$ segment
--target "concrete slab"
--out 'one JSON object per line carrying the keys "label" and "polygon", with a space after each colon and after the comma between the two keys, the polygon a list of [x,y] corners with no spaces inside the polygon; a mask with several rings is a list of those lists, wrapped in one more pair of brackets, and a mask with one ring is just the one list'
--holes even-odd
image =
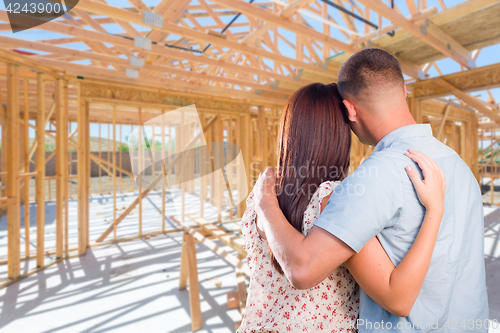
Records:
{"label": "concrete slab", "polygon": [[[67,260],[0,290],[0,331],[9,333],[28,332],[136,332],[145,330],[149,333],[162,332],[190,332],[189,299],[187,290],[178,291],[181,233],[151,238],[106,246],[90,250],[85,256]],[[198,264],[200,277],[201,305],[203,316],[203,332],[233,332],[234,323],[241,319],[238,310],[227,310],[226,293],[237,289],[233,268],[204,246],[197,245]],[[487,283],[490,306],[490,318],[500,320],[500,207],[485,205],[485,256]],[[112,196],[93,196],[91,200],[91,239],[98,237],[109,225],[108,219],[112,216]],[[161,225],[161,217],[158,211],[162,196],[153,192],[144,203],[144,232],[158,230]],[[125,219],[118,229],[118,236],[137,235],[137,213]],[[76,201],[70,201],[70,243],[76,242]],[[48,217],[46,229],[49,245],[55,231],[54,224],[50,217],[53,213],[54,202],[47,202]],[[0,219],[0,253],[5,255],[6,237],[5,223]],[[136,197],[130,194],[119,198],[119,207],[125,206]],[[216,212],[206,205],[207,218],[216,218]],[[35,267],[34,261],[23,261],[23,270]],[[5,277],[7,265],[0,265],[0,277]],[[217,290],[213,278],[222,279],[222,287]],[[32,220],[32,232],[36,233],[36,222]],[[500,333],[500,325],[489,332]],[[32,237],[32,252],[37,247]],[[187,198],[197,202],[197,197]],[[167,228],[174,227],[167,222]]]}

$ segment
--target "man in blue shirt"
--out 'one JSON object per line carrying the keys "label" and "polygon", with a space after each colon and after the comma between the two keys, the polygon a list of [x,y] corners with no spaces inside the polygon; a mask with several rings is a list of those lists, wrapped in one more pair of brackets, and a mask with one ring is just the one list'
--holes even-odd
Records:
{"label": "man in blue shirt", "polygon": [[417,125],[409,111],[406,101],[406,89],[398,62],[392,55],[380,49],[365,49],[355,54],[343,64],[338,76],[338,86],[348,112],[352,130],[363,143],[375,146],[371,156],[336,188],[308,236],[304,237],[287,222],[280,209],[273,191],[275,170],[268,168],[254,189],[257,214],[272,250],[292,284],[299,289],[306,289],[314,286],[325,278],[336,268],[362,249],[369,240],[376,236],[394,265],[398,265],[410,248],[419,230],[425,212],[405,171],[407,164],[416,165],[403,154],[410,148],[421,151],[435,161],[443,171],[446,179],[445,209],[439,234],[425,282],[409,315],[403,318],[390,314],[361,290],[358,332],[488,332],[488,306],[485,282],[484,253],[484,220],[481,196],[478,184],[469,168],[456,153],[433,137],[430,125]]}

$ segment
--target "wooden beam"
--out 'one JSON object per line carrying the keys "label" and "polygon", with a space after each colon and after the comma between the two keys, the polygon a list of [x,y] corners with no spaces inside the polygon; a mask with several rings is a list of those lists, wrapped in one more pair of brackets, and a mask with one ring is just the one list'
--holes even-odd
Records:
{"label": "wooden beam", "polygon": [[[349,44],[354,45],[359,45],[365,42],[367,42],[379,36],[394,30],[398,28],[398,25],[392,23],[377,30],[359,37],[349,42]],[[408,20],[415,23],[416,22],[430,17],[434,15],[438,12],[436,7],[431,7],[423,11],[413,14],[409,17],[407,17],[407,21]]]}
{"label": "wooden beam", "polygon": [[[108,175],[111,175],[112,173],[111,169],[110,169],[106,166],[109,162],[104,160],[101,158],[92,154],[90,154],[90,159],[100,166]],[[117,182],[118,180],[121,184],[123,186],[130,192],[133,192],[133,189],[124,183],[121,178],[117,178]],[[121,170],[126,171],[117,167],[117,171]],[[131,177],[133,178],[133,174]]]}
{"label": "wooden beam", "polygon": [[[29,82],[26,78],[23,81],[23,115],[24,119],[23,124],[23,136],[22,141],[23,145],[22,149],[23,153],[23,159],[24,165],[22,169],[25,174],[29,173],[30,164],[30,160],[29,154],[30,150],[29,145],[29,98]],[[24,189],[22,186],[22,189],[24,196],[22,199],[24,204],[24,219],[25,223],[24,227],[25,235],[25,253],[30,253],[30,188],[29,184],[30,178],[22,178]],[[20,177],[24,176],[21,172]]]}
{"label": "wooden beam", "polygon": [[65,204],[64,209],[65,214],[64,217],[64,252],[66,257],[69,257],[69,194],[68,181],[70,177],[70,173],[69,168],[73,164],[68,165],[68,158],[69,154],[70,140],[72,141],[68,135],[68,110],[69,99],[68,92],[68,80],[64,79],[63,82],[63,97],[64,113],[63,126],[64,124],[63,133],[65,134],[64,141],[64,166],[63,173],[64,193]]}
{"label": "wooden beam", "polygon": [[[113,188],[113,221],[117,220],[116,219],[117,208],[116,193],[117,169],[116,156],[116,105],[113,105],[113,110],[112,114],[113,124],[112,123],[113,129],[113,148],[112,155],[113,161],[112,166]],[[115,241],[117,237],[116,230],[116,226],[113,231],[114,235],[114,236]],[[109,137],[109,132],[108,134],[108,139]],[[108,150],[108,154],[110,153]],[[108,177],[109,179],[109,175],[108,173]]]}
{"label": "wooden beam", "polygon": [[[162,56],[166,56],[178,59],[183,59],[195,62],[233,70],[242,73],[248,73],[254,75],[260,75],[273,78],[284,82],[288,82],[293,84],[304,83],[300,78],[296,78],[270,72],[260,69],[241,65],[219,59],[214,59],[188,52],[184,52],[177,50],[153,44],[152,49],[149,53]],[[51,21],[43,24],[38,28],[48,31],[65,34],[88,40],[100,40],[106,43],[110,43],[116,45],[121,45],[133,50],[137,50],[134,45],[134,41],[129,39],[114,36],[73,26],[72,27]],[[0,10],[0,20],[4,21],[8,21],[8,17],[6,11]]]}
{"label": "wooden beam", "polygon": [[67,133],[64,132],[64,121],[66,117],[64,106],[64,97],[63,93],[64,81],[61,79],[56,79],[56,91],[55,95],[56,111],[55,109],[56,117],[56,188],[56,258],[61,259],[63,255],[63,238],[64,218],[65,186],[67,185],[64,181],[64,172],[66,160],[65,147],[64,141],[67,139]]}
{"label": "wooden beam", "polygon": [[287,4],[283,9],[279,15],[282,17],[286,18],[290,18],[300,9],[307,6],[315,0],[293,0],[293,1]]}
{"label": "wooden beam", "polygon": [[[330,47],[334,47],[351,54],[361,50],[353,45],[338,40],[323,33],[307,27],[292,20],[285,16],[275,14],[269,11],[248,3],[238,0],[213,0],[212,2],[234,9],[248,16],[254,17],[269,24],[277,26],[290,31],[307,39],[313,39],[318,42],[326,44]],[[419,72],[416,65],[414,65],[407,61],[402,63],[402,68],[404,73],[415,78],[420,78]],[[260,37],[269,28],[265,28],[263,24],[253,33],[257,33],[256,37]],[[292,64],[298,69],[303,68],[309,70],[311,69],[294,65],[289,61],[284,63]],[[318,74],[325,76],[325,72],[322,73],[315,70]],[[335,82],[337,78],[335,78],[330,81]],[[247,38],[256,39],[249,36],[248,34]],[[331,74],[335,77],[337,75]]]}
{"label": "wooden beam", "polygon": [[430,45],[445,55],[453,59],[462,65],[468,68],[474,68],[475,64],[471,60],[468,51],[460,44],[445,33],[437,26],[428,20],[418,25],[412,22],[396,11],[382,2],[375,0],[358,0],[363,4],[388,19],[421,40]]}
{"label": "wooden beam", "polygon": [[412,15],[419,11],[415,3],[415,0],[406,0],[406,3],[410,12]]}
{"label": "wooden beam", "polygon": [[[140,193],[139,195],[106,230],[103,233],[95,242],[102,242],[114,229],[139,203],[152,189],[157,184],[162,180],[163,176],[161,174],[154,179],[153,179],[148,188]],[[206,131],[210,128],[218,117],[214,115],[210,120],[203,128],[204,129],[189,141],[184,147],[181,151],[188,149],[190,149],[193,145],[201,136]],[[163,167],[163,172],[167,172],[174,166],[178,163],[182,155],[183,154],[176,154],[174,158],[168,162],[170,163]]]}
{"label": "wooden beam", "polygon": [[243,271],[237,268],[235,270],[236,275],[236,279],[238,296],[239,306],[241,315],[244,317],[245,313],[247,299],[246,278],[246,277]]}
{"label": "wooden beam", "polygon": [[37,104],[36,135],[37,144],[36,157],[37,174],[36,183],[37,223],[37,244],[36,248],[37,252],[37,267],[41,267],[44,266],[45,233],[45,174],[46,170],[45,165],[45,128],[46,124],[45,117],[45,90],[44,73],[37,73]]}
{"label": "wooden beam", "polygon": [[202,320],[200,298],[199,284],[198,275],[196,255],[195,238],[190,234],[185,232],[183,238],[183,244],[185,241],[186,245],[182,247],[187,251],[187,265],[189,285],[190,310],[191,318],[191,328],[193,332],[198,330],[202,328]]}
{"label": "wooden beam", "polygon": [[446,105],[443,112],[443,116],[440,123],[438,130],[435,136],[438,140],[443,141],[441,138],[441,135],[443,131],[451,106],[451,104],[446,104]]}
{"label": "wooden beam", "polygon": [[[113,164],[97,156],[93,155],[91,155],[91,159],[95,161],[93,162],[99,162],[109,167],[114,168]],[[134,177],[134,175],[130,172],[124,169],[117,166],[116,167],[116,171],[118,171],[127,175],[130,177]]]}
{"label": "wooden beam", "polygon": [[223,259],[240,271],[248,277],[250,277],[250,270],[247,263],[243,262],[235,256],[224,250],[218,245],[214,242],[210,240],[206,237],[196,230],[185,225],[182,225],[173,215],[168,218],[179,226],[184,229],[185,232],[190,234],[198,241],[202,244],[206,246],[217,254]]}
{"label": "wooden beam", "polygon": [[[31,41],[27,41],[3,36],[0,36],[0,44],[19,47],[46,52],[56,53],[71,56],[114,64],[128,68],[136,68],[129,65],[129,60],[123,58],[85,51],[78,50]],[[258,83],[222,77],[214,75],[199,73],[195,71],[189,71],[167,66],[146,63],[144,67],[146,69],[163,74],[166,73],[183,76],[183,77],[214,81],[215,82],[222,82],[255,89],[272,92],[280,92],[291,95],[294,91],[286,89],[274,89],[268,86],[262,85]]]}
{"label": "wooden beam", "polygon": [[20,199],[19,178],[18,180],[20,166],[19,145],[20,140],[19,95],[19,66],[12,64],[7,64],[7,99],[6,128],[8,132],[7,141],[3,146],[7,151],[7,198],[16,201],[7,207],[8,257],[8,279],[17,279],[20,274]]}
{"label": "wooden beam", "polygon": [[[128,77],[122,72],[110,69],[100,68],[56,60],[38,58],[42,64],[49,64],[65,70],[67,74],[78,76],[90,77],[99,79],[126,82],[164,88],[168,89],[177,90],[181,89],[193,92],[202,92],[220,96],[228,96],[228,91],[226,89],[200,83],[187,81],[162,78],[145,77],[137,79]],[[250,95],[252,101],[257,101],[281,104],[285,103],[288,95],[278,92],[257,90],[254,94]],[[250,100],[248,92],[233,90],[230,96]]]}
{"label": "wooden beam", "polygon": [[[27,56],[5,49],[0,49],[0,61],[7,63],[15,64],[23,68],[23,74],[28,74],[30,71],[44,71],[44,73],[52,76],[56,78],[60,76],[60,72],[48,66],[43,65],[38,62],[33,60],[31,57]],[[31,72],[32,78],[34,80],[36,80],[36,73]],[[0,20],[2,19],[2,15],[4,11],[0,10]]]}
{"label": "wooden beam", "polygon": [[478,101],[475,98],[460,90],[442,78],[439,77],[434,79],[434,82],[454,95],[462,100],[469,105],[474,108],[479,112],[488,117],[492,120],[500,124],[500,115],[496,112],[490,109]]}
{"label": "wooden beam", "polygon": [[[278,15],[254,5],[238,0],[213,0],[212,2],[222,5],[228,8],[234,9],[248,16],[254,17],[256,18],[290,31],[299,35],[307,39],[311,38],[321,43],[325,43],[329,45],[350,53],[354,53],[359,50],[350,45],[327,35],[293,21],[289,19],[289,16]],[[292,12],[295,6],[288,9],[289,5],[286,10],[287,15]],[[299,5],[306,2],[296,1]]]}
{"label": "wooden beam", "polygon": [[187,249],[187,245],[185,241],[185,234],[183,234],[183,238],[181,248],[181,260],[180,264],[179,283],[179,290],[184,290],[187,288],[188,280],[188,274]]}
{"label": "wooden beam", "polygon": [[[349,15],[342,11],[339,11],[345,23],[350,30],[357,33],[358,31],[354,23],[353,17]],[[337,5],[343,8],[345,8],[342,1],[340,0],[333,0]],[[351,34],[349,39],[351,39],[354,37]]]}
{"label": "wooden beam", "polygon": [[[131,23],[153,28],[157,30],[185,37],[185,38],[192,39],[226,48],[230,48],[236,50],[252,55],[290,64],[298,68],[305,68],[325,75],[325,71],[318,66],[278,54],[254,47],[225,39],[171,23],[164,22],[163,28],[152,27],[144,23],[142,19],[142,15],[133,13],[125,10],[89,0],[79,2],[78,7],[82,9],[102,15],[123,20]],[[310,37],[317,37],[320,41],[329,43],[333,45],[345,45],[346,49],[356,50],[350,46],[342,42],[313,30],[305,28],[297,29],[297,24],[285,18],[281,18],[283,25],[293,30],[299,30],[300,34]],[[216,0],[214,2],[222,1],[239,4],[240,1]],[[271,20],[274,16],[279,17],[275,14],[267,13],[272,15]],[[301,30],[311,30],[309,33]],[[248,4],[241,2],[244,6]],[[250,6],[254,9],[258,7]]]}
{"label": "wooden beam", "polygon": [[77,162],[78,204],[78,250],[80,254],[85,254],[88,242],[87,238],[88,218],[88,196],[86,183],[87,179],[86,175],[89,170],[86,160],[86,150],[89,145],[88,138],[88,134],[86,130],[86,124],[88,121],[84,102],[81,97],[81,85],[78,81],[77,105],[78,109],[77,117],[78,139]]}
{"label": "wooden beam", "polygon": [[2,197],[0,199],[0,207],[8,206],[11,205],[15,204],[16,200],[14,198]]}
{"label": "wooden beam", "polygon": [[[444,80],[463,92],[470,92],[500,87],[500,63],[477,68],[466,71],[459,72],[441,77]],[[412,91],[415,98],[426,99],[440,97],[449,95],[449,91],[438,84],[437,83],[435,78],[413,83],[408,85],[407,88]]]}

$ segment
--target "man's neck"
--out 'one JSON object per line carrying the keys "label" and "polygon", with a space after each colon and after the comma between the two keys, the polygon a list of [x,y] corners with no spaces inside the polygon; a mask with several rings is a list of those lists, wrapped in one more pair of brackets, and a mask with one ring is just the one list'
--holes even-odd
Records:
{"label": "man's neck", "polygon": [[381,140],[388,134],[397,129],[405,126],[417,124],[416,122],[409,112],[408,112],[404,114],[405,115],[394,117],[391,122],[386,122],[383,127],[379,128],[374,136],[374,138],[377,144]]}

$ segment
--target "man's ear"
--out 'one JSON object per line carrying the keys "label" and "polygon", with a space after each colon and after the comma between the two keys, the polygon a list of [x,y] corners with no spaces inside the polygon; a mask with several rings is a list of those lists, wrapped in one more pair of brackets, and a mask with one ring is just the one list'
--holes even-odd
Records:
{"label": "man's ear", "polygon": [[405,98],[407,98],[407,88],[406,84],[404,84],[404,88]]}
{"label": "man's ear", "polygon": [[356,122],[357,118],[357,112],[355,107],[353,103],[347,100],[343,100],[343,104],[344,104],[348,111],[348,117],[351,122]]}

